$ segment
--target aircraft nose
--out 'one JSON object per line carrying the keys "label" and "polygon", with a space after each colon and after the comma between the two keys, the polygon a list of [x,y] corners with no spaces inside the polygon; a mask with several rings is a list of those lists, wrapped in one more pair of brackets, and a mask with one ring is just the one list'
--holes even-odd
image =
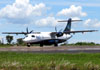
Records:
{"label": "aircraft nose", "polygon": [[25,43],[27,41],[25,37],[23,40]]}

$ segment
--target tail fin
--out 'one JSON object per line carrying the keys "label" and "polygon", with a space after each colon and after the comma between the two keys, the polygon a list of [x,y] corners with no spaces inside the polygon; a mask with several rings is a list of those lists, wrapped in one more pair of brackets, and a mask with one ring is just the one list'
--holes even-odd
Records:
{"label": "tail fin", "polygon": [[63,32],[71,31],[71,22],[79,21],[83,21],[81,20],[72,20],[70,17],[68,20],[60,21],[57,22],[68,22]]}
{"label": "tail fin", "polygon": [[67,31],[65,32],[70,31],[71,31],[71,25],[72,19],[70,19],[72,18],[68,19],[68,22],[63,32]]}

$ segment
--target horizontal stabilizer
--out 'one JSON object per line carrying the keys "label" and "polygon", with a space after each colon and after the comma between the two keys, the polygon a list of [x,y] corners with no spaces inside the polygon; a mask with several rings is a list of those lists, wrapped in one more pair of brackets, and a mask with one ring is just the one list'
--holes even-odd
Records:
{"label": "horizontal stabilizer", "polygon": [[[62,21],[57,21],[60,22],[69,22],[69,20],[60,20]],[[83,20],[71,20],[71,22],[81,21]]]}

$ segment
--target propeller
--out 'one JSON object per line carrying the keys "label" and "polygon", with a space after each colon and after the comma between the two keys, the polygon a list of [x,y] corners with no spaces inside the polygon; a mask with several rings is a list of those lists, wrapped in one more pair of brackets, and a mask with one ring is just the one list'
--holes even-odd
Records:
{"label": "propeller", "polygon": [[61,33],[62,29],[58,31],[60,32],[57,31],[57,27],[55,27],[55,31],[57,32],[56,36],[58,37],[63,36],[63,32],[62,31]]}
{"label": "propeller", "polygon": [[34,31],[32,30],[29,32],[32,33]]}
{"label": "propeller", "polygon": [[57,33],[57,28],[55,26],[55,30]]}
{"label": "propeller", "polygon": [[27,26],[26,31],[28,34],[29,32],[28,27]]}
{"label": "propeller", "polygon": [[32,30],[29,32],[28,26],[26,29],[27,34],[29,34],[33,32],[33,30]]}

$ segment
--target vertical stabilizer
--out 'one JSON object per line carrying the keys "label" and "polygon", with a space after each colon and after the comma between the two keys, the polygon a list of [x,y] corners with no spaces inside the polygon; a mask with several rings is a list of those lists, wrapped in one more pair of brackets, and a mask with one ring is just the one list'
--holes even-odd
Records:
{"label": "vertical stabilizer", "polygon": [[63,32],[71,31],[71,25],[72,19],[70,17],[70,20],[69,18],[66,26]]}
{"label": "vertical stabilizer", "polygon": [[67,32],[71,31],[71,23],[74,22],[79,21],[83,21],[81,20],[73,20],[70,18],[67,20],[57,21],[60,22],[67,22],[67,24],[63,32]]}

